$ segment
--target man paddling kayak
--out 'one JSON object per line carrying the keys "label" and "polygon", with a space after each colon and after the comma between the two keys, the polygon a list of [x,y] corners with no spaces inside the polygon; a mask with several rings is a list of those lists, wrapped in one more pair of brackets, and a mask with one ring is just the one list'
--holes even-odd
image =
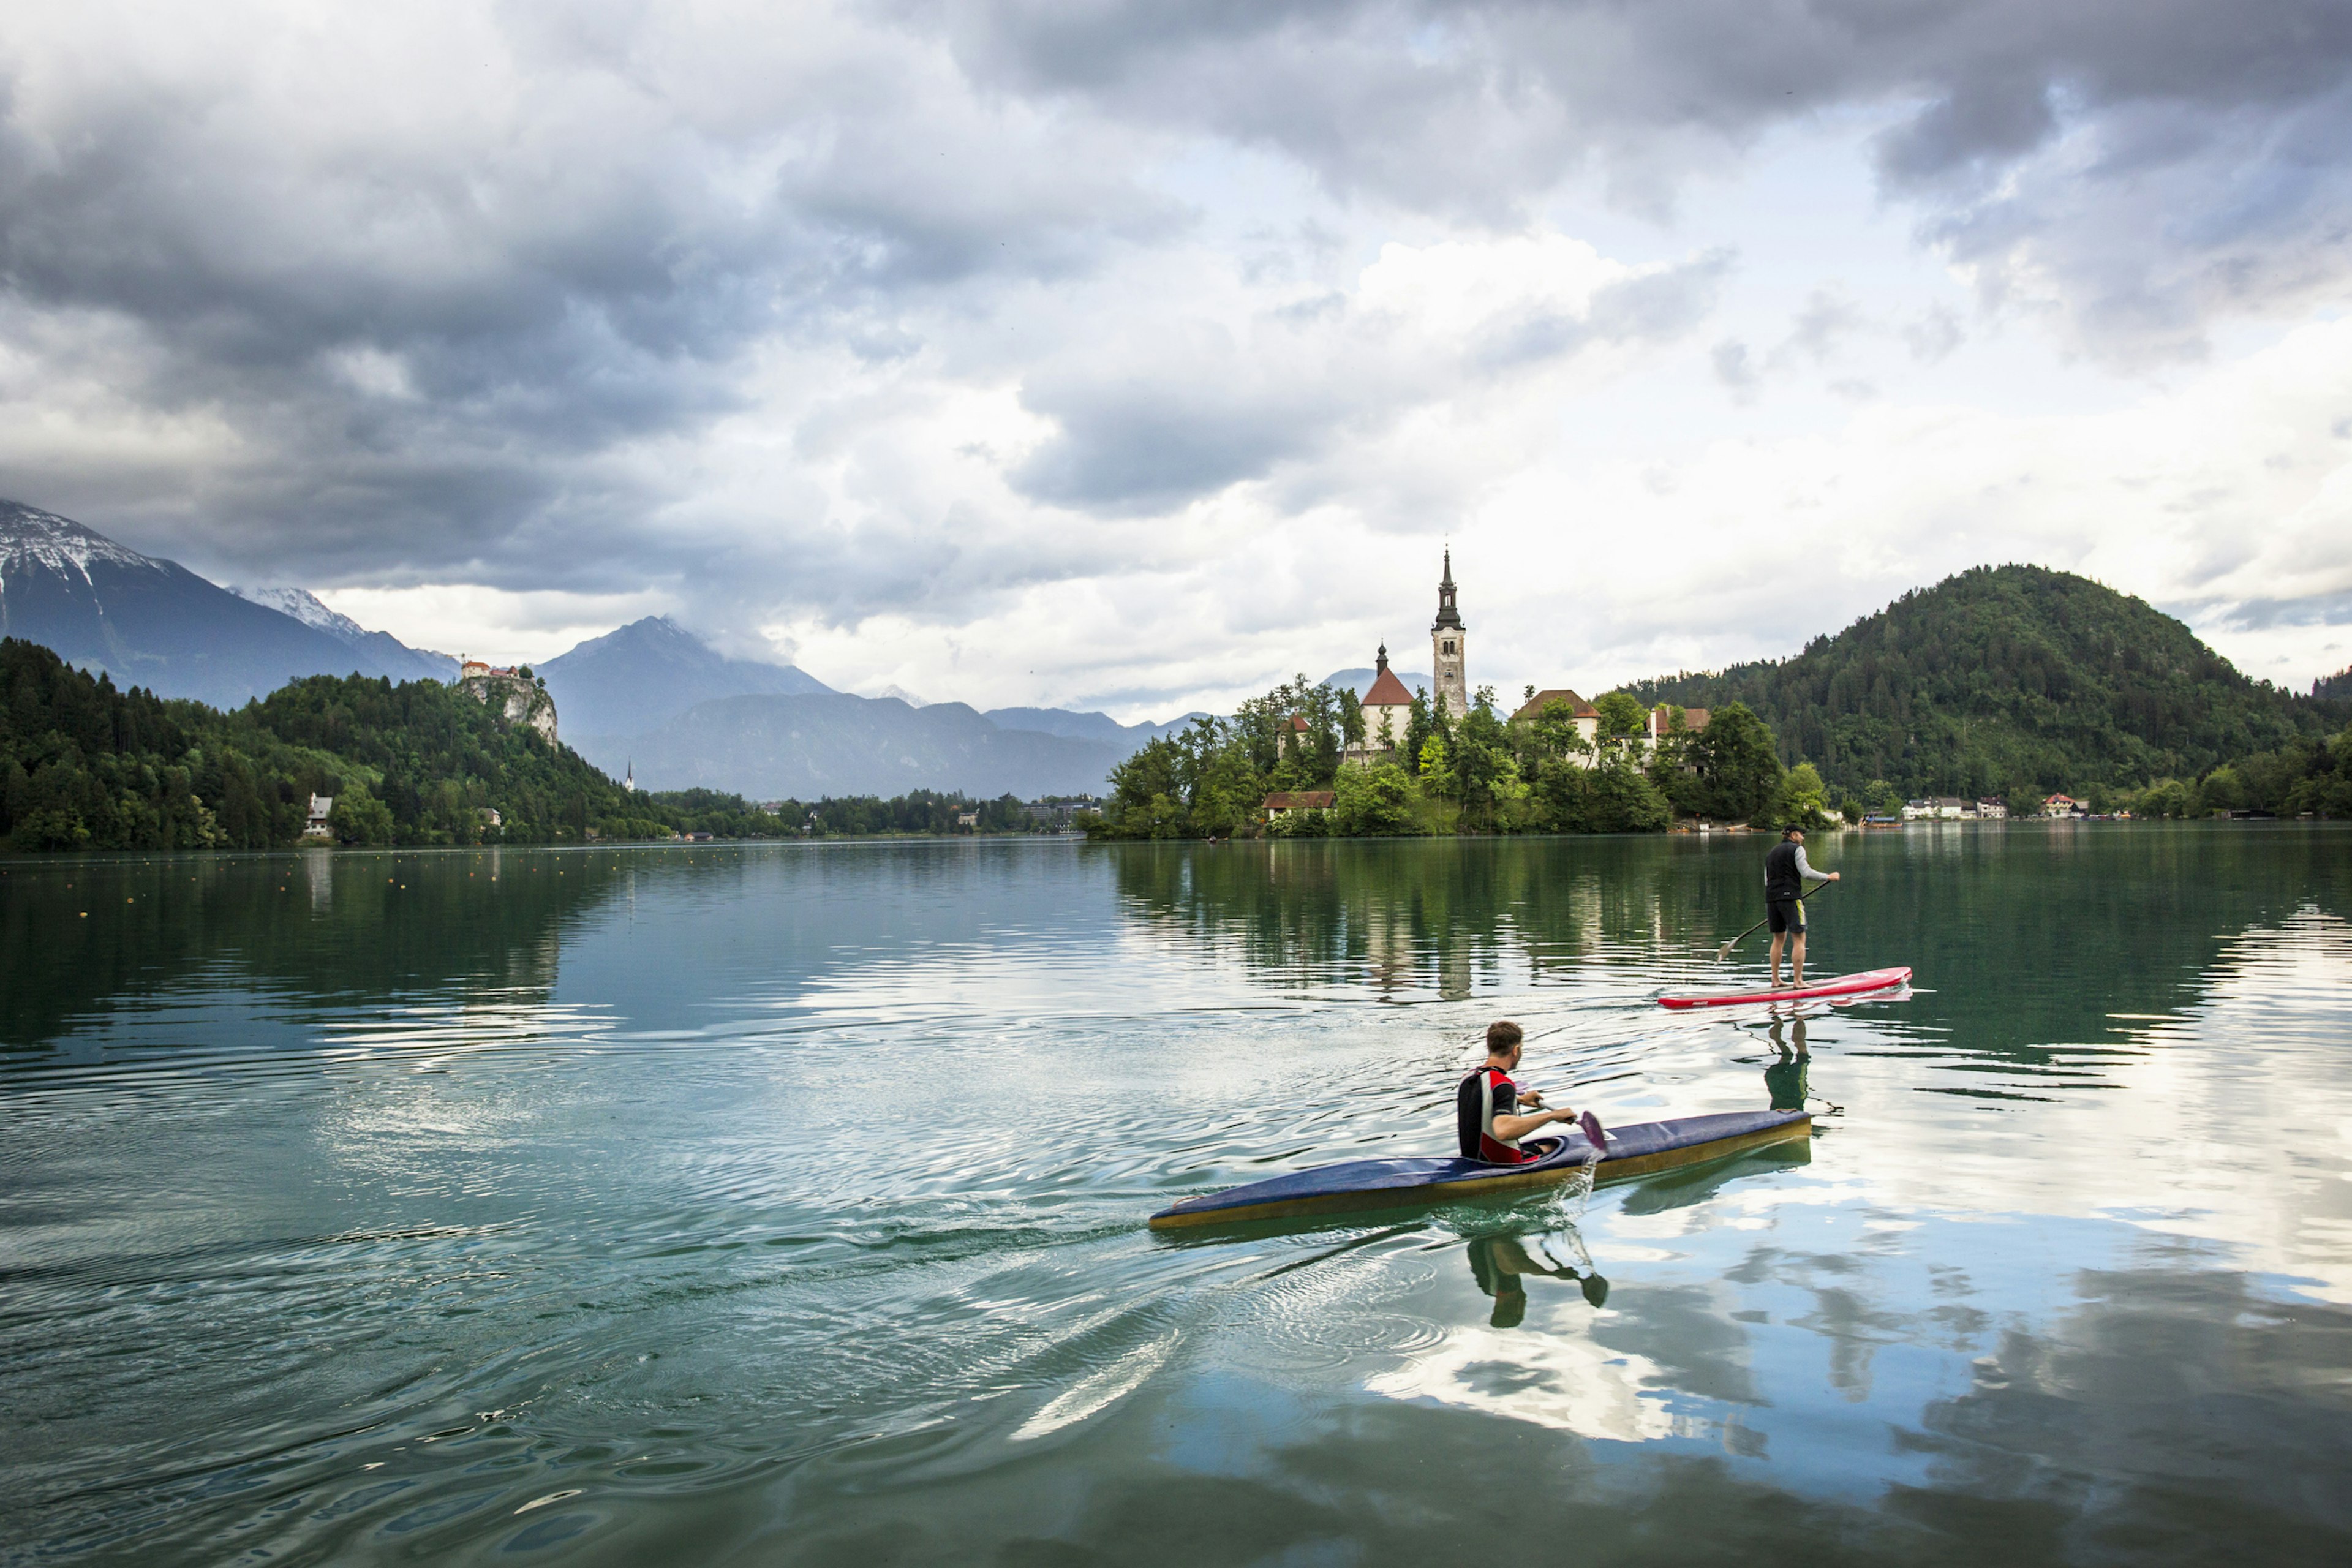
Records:
{"label": "man paddling kayak", "polygon": [[1790,985],[1801,986],[1806,948],[1806,924],[1802,904],[1805,884],[1840,881],[1840,873],[1823,873],[1811,868],[1805,858],[1802,828],[1793,826],[1784,829],[1783,841],[1766,853],[1765,889],[1770,940],[1771,986],[1779,989],[1784,943],[1790,944],[1792,959]]}
{"label": "man paddling kayak", "polygon": [[[1596,1149],[1606,1151],[1605,1136],[1597,1119],[1589,1112],[1580,1115],[1570,1108],[1546,1109],[1540,1091],[1521,1091],[1510,1076],[1521,1058],[1523,1032],[1517,1024],[1506,1020],[1493,1023],[1486,1031],[1487,1056],[1484,1064],[1466,1076],[1457,1088],[1457,1131],[1461,1157],[1496,1163],[1523,1163],[1541,1157],[1536,1152],[1521,1150],[1519,1140],[1547,1124],[1580,1125]],[[1534,1108],[1533,1114],[1519,1111],[1522,1105]]]}

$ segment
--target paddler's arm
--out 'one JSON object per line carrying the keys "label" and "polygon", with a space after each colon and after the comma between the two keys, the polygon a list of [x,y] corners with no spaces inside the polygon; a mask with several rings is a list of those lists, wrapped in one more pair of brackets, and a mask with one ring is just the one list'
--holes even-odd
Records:
{"label": "paddler's arm", "polygon": [[1839,880],[1841,873],[1832,872],[1821,872],[1810,867],[1802,844],[1796,847],[1795,865],[1801,879],[1805,882],[1828,882]]}
{"label": "paddler's arm", "polygon": [[1577,1112],[1568,1107],[1532,1114],[1496,1115],[1492,1121],[1496,1138],[1515,1141],[1550,1123],[1573,1123],[1577,1119]]}

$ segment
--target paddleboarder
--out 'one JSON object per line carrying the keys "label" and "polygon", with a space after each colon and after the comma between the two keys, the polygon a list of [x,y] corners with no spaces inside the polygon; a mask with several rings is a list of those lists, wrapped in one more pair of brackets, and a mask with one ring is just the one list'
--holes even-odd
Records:
{"label": "paddleboarder", "polygon": [[[1553,1110],[1544,1107],[1541,1091],[1521,1090],[1510,1076],[1521,1059],[1523,1032],[1517,1024],[1505,1019],[1492,1024],[1486,1031],[1487,1059],[1462,1080],[1457,1089],[1457,1136],[1462,1157],[1495,1163],[1519,1163],[1540,1158],[1538,1152],[1521,1149],[1520,1139],[1548,1124],[1580,1125],[1596,1149],[1606,1149],[1605,1136],[1596,1117],[1567,1108]],[[1533,1114],[1520,1110],[1521,1106],[1532,1108]]]}
{"label": "paddleboarder", "polygon": [[1840,881],[1839,872],[1823,873],[1811,868],[1806,859],[1802,827],[1792,826],[1784,829],[1782,841],[1767,853],[1765,860],[1765,888],[1770,939],[1771,986],[1780,988],[1784,943],[1791,953],[1791,986],[1801,986],[1806,948],[1806,925],[1802,901],[1807,884]]}

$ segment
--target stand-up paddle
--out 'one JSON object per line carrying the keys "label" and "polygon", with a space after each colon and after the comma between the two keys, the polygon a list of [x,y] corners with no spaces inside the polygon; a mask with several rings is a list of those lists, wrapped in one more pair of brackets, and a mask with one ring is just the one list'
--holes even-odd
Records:
{"label": "stand-up paddle", "polygon": [[[1716,953],[1717,962],[1720,962],[1727,958],[1731,949],[1747,936],[1762,928],[1769,919],[1769,914],[1718,947]],[[1801,902],[1813,893],[1835,883],[1818,883],[1800,895],[1798,901]]]}

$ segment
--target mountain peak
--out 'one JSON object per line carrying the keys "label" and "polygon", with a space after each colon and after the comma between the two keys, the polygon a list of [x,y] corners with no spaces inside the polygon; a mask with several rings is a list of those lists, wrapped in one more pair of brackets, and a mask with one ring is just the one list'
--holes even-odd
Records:
{"label": "mountain peak", "polygon": [[232,590],[245,600],[279,611],[304,624],[330,633],[347,641],[365,637],[368,631],[348,617],[330,608],[306,589],[279,586],[268,587],[238,586]]}
{"label": "mountain peak", "polygon": [[91,566],[100,563],[119,566],[163,569],[163,563],[119,543],[74,521],[14,501],[0,500],[0,578],[37,567],[62,574],[76,574],[88,582]]}

